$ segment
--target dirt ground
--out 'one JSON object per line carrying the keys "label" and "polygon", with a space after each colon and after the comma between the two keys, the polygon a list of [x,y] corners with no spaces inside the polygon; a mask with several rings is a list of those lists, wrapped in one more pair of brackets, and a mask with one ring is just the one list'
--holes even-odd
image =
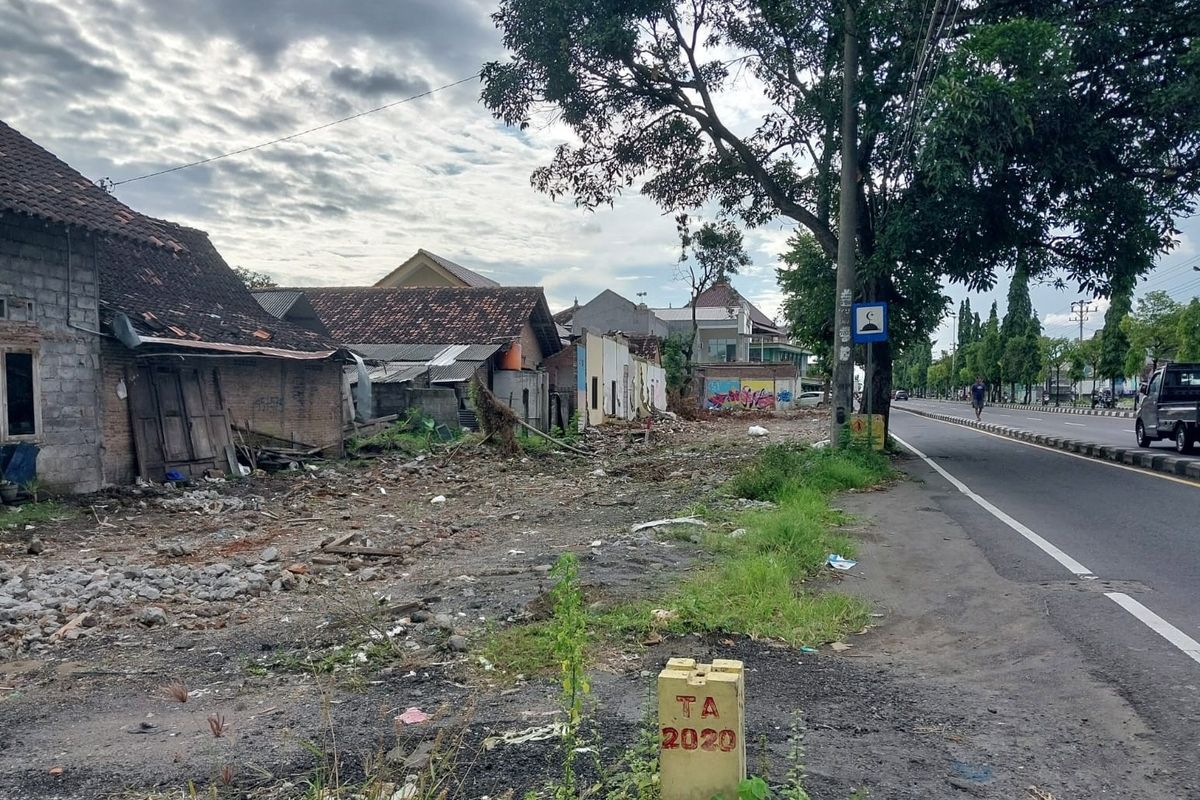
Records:
{"label": "dirt ground", "polygon": [[[126,567],[135,574],[189,564],[200,574],[218,564],[284,585],[228,599],[197,599],[198,584],[157,597],[165,624],[139,622],[147,602],[105,609],[69,639],[46,640],[0,662],[0,799],[137,797],[218,781],[227,764],[233,786],[293,785],[296,797],[324,753],[336,752],[345,779],[376,770],[381,760],[400,772],[420,744],[465,728],[452,797],[482,797],[538,786],[557,769],[553,740],[480,748],[486,737],[544,726],[555,721],[557,685],[552,679],[516,680],[487,671],[479,652],[490,628],[539,614],[552,563],[566,550],[576,551],[589,596],[637,596],[667,585],[701,558],[698,546],[651,531],[631,533],[632,524],[679,514],[717,490],[763,443],[822,438],[824,419],[801,412],[787,417],[664,423],[645,444],[640,433],[609,431],[585,439],[595,458],[553,455],[504,460],[469,449],[416,462],[404,457],[322,465],[318,470],[210,487],[222,497],[260,498],[238,509],[167,510],[155,489],[92,498],[75,519],[0,536],[0,555],[12,572]],[[931,511],[925,488],[902,480],[893,489],[844,497],[864,544],[860,567],[838,586],[873,600],[879,627],[853,639],[850,651],[807,653],[743,637],[684,637],[625,652],[606,652],[594,672],[592,726],[604,751],[621,751],[635,740],[656,672],[670,656],[743,658],[747,665],[747,736],[753,768],[781,779],[789,764],[789,731],[803,725],[809,791],[815,800],[843,800],[862,788],[873,798],[1183,797],[1145,728],[1116,694],[1094,681],[1021,596],[971,603],[973,588],[1001,581],[954,522]],[[1027,643],[1018,655],[999,644],[980,646],[996,617],[1010,621],[1002,634]],[[395,555],[328,553],[321,545],[356,532],[349,545]],[[432,715],[426,723],[403,727],[395,719],[411,707]],[[929,558],[959,558],[953,586]],[[178,681],[188,690],[187,703],[173,701],[163,686]],[[764,439],[747,437],[748,424],[764,424],[772,433]],[[38,556],[26,552],[33,533],[46,545]],[[1040,656],[1064,650],[1053,665]]]}

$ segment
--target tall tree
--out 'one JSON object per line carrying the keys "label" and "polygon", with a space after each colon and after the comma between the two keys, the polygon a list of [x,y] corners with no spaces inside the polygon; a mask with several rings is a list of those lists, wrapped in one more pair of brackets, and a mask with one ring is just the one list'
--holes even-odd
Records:
{"label": "tall tree", "polygon": [[242,282],[250,289],[262,289],[275,287],[277,284],[271,276],[267,273],[243,267],[232,267],[233,271]]}
{"label": "tall tree", "polygon": [[1164,291],[1151,291],[1139,300],[1137,310],[1124,318],[1121,324],[1123,330],[1129,341],[1129,347],[1124,365],[1126,374],[1142,376],[1147,373],[1145,363],[1147,359],[1151,362],[1148,372],[1153,372],[1161,361],[1173,358],[1179,346],[1178,326],[1183,307]]}
{"label": "tall tree", "polygon": [[[592,208],[609,202],[633,185],[668,210],[714,206],[752,226],[782,215],[810,234],[830,260],[836,256],[837,175],[844,168],[857,175],[859,297],[887,301],[912,318],[904,336],[925,337],[939,321],[941,275],[984,288],[1023,251],[1040,272],[1058,267],[1082,285],[1105,290],[1113,270],[1142,271],[1171,240],[1171,224],[1197,187],[1200,104],[1191,103],[1200,66],[1190,47],[1198,23],[1189,0],[1063,0],[985,0],[971,5],[905,0],[860,0],[857,11],[859,136],[854,164],[839,164],[839,88],[844,3],[817,0],[503,0],[494,18],[512,58],[483,66],[483,102],[502,121],[524,127],[543,109],[573,129],[577,143],[559,146],[552,161],[533,175],[534,187]],[[886,414],[892,345],[877,345],[875,364],[884,379],[869,382]],[[753,87],[770,108],[747,125],[734,84]]]}
{"label": "tall tree", "polygon": [[1178,342],[1178,349],[1177,356],[1180,361],[1200,362],[1200,298],[1193,297],[1184,310],[1180,314],[1177,328]]}
{"label": "tall tree", "polygon": [[1125,364],[1130,345],[1128,337],[1122,324],[1130,312],[1132,300],[1133,282],[1123,275],[1119,280],[1115,282],[1110,304],[1105,314],[1099,348],[1096,379],[1107,378],[1115,399],[1117,391],[1116,380],[1130,373],[1125,372]]}
{"label": "tall tree", "polygon": [[741,268],[750,264],[751,260],[744,247],[742,232],[728,220],[702,223],[694,232],[687,214],[680,214],[677,218],[677,227],[680,237],[681,249],[677,269],[678,277],[688,284],[690,293],[691,323],[691,333],[686,342],[685,357],[690,364],[694,359],[694,349],[699,327],[696,302],[700,295],[717,283],[725,282]]}

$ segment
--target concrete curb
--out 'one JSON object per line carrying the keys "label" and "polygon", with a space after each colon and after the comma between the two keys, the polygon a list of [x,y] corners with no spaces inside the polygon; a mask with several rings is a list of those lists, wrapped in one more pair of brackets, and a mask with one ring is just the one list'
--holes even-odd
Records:
{"label": "concrete curb", "polygon": [[1019,440],[1099,459],[1105,460],[1200,481],[1200,458],[1092,443],[1056,436],[1031,432],[992,423],[980,422],[955,416],[914,409],[901,409],[916,415],[973,428]]}
{"label": "concrete curb", "polygon": [[[1040,413],[1053,413],[1113,417],[1131,419],[1136,416],[1136,412],[1125,409],[1103,409],[1075,408],[1005,403],[996,404],[987,403],[984,408],[999,408]],[[950,403],[957,402],[963,403],[967,401],[951,401],[926,398],[934,402]]]}

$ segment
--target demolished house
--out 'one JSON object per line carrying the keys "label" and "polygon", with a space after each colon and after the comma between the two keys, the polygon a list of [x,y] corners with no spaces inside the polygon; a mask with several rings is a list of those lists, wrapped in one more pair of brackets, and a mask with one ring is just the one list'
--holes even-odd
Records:
{"label": "demolished house", "polygon": [[6,406],[0,431],[0,463],[9,465],[20,450],[24,466],[33,459],[40,484],[53,491],[82,492],[141,478],[155,480],[239,471],[237,443],[257,435],[285,448],[341,453],[344,414],[341,390],[342,354],[328,337],[284,323],[265,312],[217,252],[205,233],[136,213],[26,137],[0,121],[0,362],[0,393]]}
{"label": "demolished house", "polygon": [[529,425],[545,431],[569,417],[566,399],[551,394],[543,362],[563,347],[540,287],[378,287],[268,289],[256,293],[260,303],[270,304],[269,295],[301,290],[333,337],[366,360],[373,406],[368,413],[358,409],[360,417],[377,418],[416,409],[449,427],[476,427],[468,388],[475,377]]}

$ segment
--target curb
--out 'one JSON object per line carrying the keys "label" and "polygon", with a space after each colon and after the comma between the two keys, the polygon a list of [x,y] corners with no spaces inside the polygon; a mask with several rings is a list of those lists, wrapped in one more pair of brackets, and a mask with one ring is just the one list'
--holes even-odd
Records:
{"label": "curb", "polygon": [[979,422],[950,415],[912,409],[902,409],[909,413],[1001,435],[1010,438],[1095,458],[1200,481],[1200,458],[1092,443],[1056,436],[1031,432],[992,423]]}
{"label": "curb", "polygon": [[[1041,413],[1053,413],[1095,416],[1116,417],[1131,419],[1135,417],[1136,412],[1125,409],[1119,410],[1079,408],[1071,408],[1051,406],[1030,405],[1007,403],[987,403],[984,408],[1000,408]],[[938,400],[927,399],[927,401],[943,403],[951,403],[956,401]]]}

